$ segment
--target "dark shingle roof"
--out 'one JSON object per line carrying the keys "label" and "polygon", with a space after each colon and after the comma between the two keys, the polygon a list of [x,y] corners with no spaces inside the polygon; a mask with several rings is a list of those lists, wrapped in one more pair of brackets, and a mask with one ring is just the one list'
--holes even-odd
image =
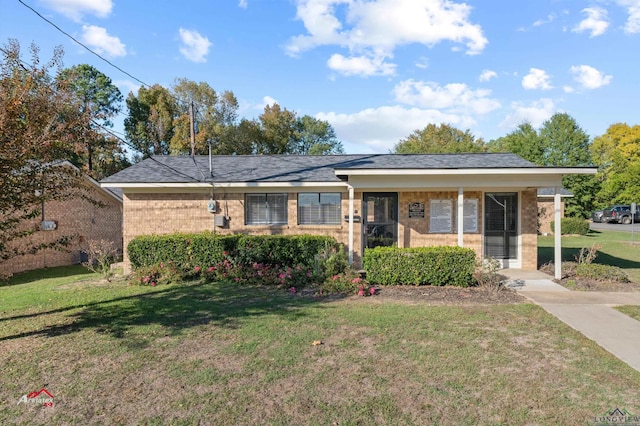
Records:
{"label": "dark shingle roof", "polygon": [[209,156],[154,156],[102,180],[101,183],[163,183],[232,182],[337,182],[341,180],[334,174],[336,169],[374,170],[379,169],[473,169],[500,168],[534,168],[539,167],[514,154],[502,153],[483,153],[479,154],[378,154],[313,156],[291,155],[212,156],[212,178],[209,177]]}

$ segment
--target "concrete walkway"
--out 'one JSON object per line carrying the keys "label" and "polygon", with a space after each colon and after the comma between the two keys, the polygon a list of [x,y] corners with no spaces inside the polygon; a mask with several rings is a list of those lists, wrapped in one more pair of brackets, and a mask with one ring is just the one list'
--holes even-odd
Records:
{"label": "concrete walkway", "polygon": [[594,341],[599,345],[635,369],[640,371],[640,322],[612,308],[621,305],[640,305],[640,293],[626,293],[571,291],[553,282],[549,276],[539,271],[502,270],[500,273],[510,278],[509,284],[524,296],[540,306],[548,312]]}

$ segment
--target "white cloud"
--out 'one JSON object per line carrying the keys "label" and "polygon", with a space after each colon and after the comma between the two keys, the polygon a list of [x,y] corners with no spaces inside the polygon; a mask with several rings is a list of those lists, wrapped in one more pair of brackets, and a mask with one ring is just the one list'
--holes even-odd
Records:
{"label": "white cloud", "polygon": [[445,123],[458,127],[467,128],[474,125],[475,121],[471,117],[445,113],[432,109],[407,108],[400,106],[385,106],[377,108],[370,108],[351,114],[339,114],[332,112],[316,114],[316,118],[328,121],[335,130],[339,139],[343,141],[347,152],[368,153],[385,153],[390,151],[400,140],[410,135],[413,131],[424,128],[427,124],[432,123],[440,124]]}
{"label": "white cloud", "polygon": [[526,104],[522,102],[513,102],[511,105],[511,111],[499,125],[500,128],[509,130],[513,129],[523,122],[525,121],[530,122],[533,127],[536,128],[540,127],[544,122],[546,120],[552,116],[555,111],[555,105],[552,99],[546,98],[542,98],[536,101]]}
{"label": "white cloud", "polygon": [[581,12],[586,13],[587,17],[571,30],[577,32],[583,32],[587,31],[590,32],[590,37],[595,37],[605,33],[609,25],[608,14],[607,10],[599,7],[584,8]]}
{"label": "white cloud", "polygon": [[84,43],[95,50],[98,53],[107,55],[113,57],[125,56],[127,53],[125,44],[122,43],[119,38],[108,34],[105,28],[92,25],[82,25],[82,34],[81,38]]}
{"label": "white cloud", "polygon": [[386,75],[393,75],[395,72],[396,65],[394,64],[384,62],[383,58],[369,58],[364,56],[354,57],[345,57],[339,54],[333,54],[327,62],[329,68],[344,75],[358,75],[363,76]]}
{"label": "white cloud", "polygon": [[548,24],[554,21],[556,17],[554,14],[549,14],[546,19],[543,19],[535,21],[532,25],[534,26],[532,27],[536,27]]}
{"label": "white cloud", "polygon": [[550,77],[544,70],[536,68],[532,68],[529,70],[529,74],[525,75],[522,80],[522,87],[528,90],[538,89],[547,90],[552,88],[550,81]]}
{"label": "white cloud", "polygon": [[485,71],[484,69],[479,77],[479,81],[484,82],[490,81],[492,78],[496,78],[498,74],[494,71],[485,69]]}
{"label": "white cloud", "polygon": [[628,16],[627,21],[624,28],[625,32],[629,34],[633,34],[640,33],[640,0],[617,0],[617,3],[621,6],[627,9]]}
{"label": "white cloud", "polygon": [[268,96],[264,96],[262,100],[262,104],[260,105],[259,106],[260,109],[264,109],[267,106],[271,105],[278,104],[278,101],[272,97]]}
{"label": "white cloud", "polygon": [[297,0],[297,18],[303,22],[308,34],[294,36],[286,47],[287,53],[294,56],[318,46],[331,45],[347,49],[352,57],[367,57],[373,62],[383,63],[386,58],[392,57],[394,50],[399,46],[416,43],[430,47],[445,41],[465,45],[467,54],[479,54],[488,43],[480,26],[469,21],[471,7],[464,3],[456,3],[450,0],[382,0],[362,1],[340,0]]}
{"label": "white cloud", "polygon": [[466,84],[458,83],[453,83],[443,86],[439,86],[435,83],[410,80],[406,80],[397,84],[394,89],[394,94],[397,101],[409,105],[427,108],[433,108],[447,110],[450,112],[459,112],[467,114],[486,114],[500,107],[500,103],[496,100],[488,97],[492,92],[486,89],[474,90],[470,89]]}
{"label": "white cloud", "polygon": [[421,57],[416,61],[415,66],[418,68],[423,69],[427,69],[429,66],[429,61],[427,57]]}
{"label": "white cloud", "polygon": [[571,86],[563,86],[563,91],[566,93],[572,93],[576,90]]}
{"label": "white cloud", "polygon": [[578,66],[571,66],[570,71],[574,76],[574,80],[586,89],[596,89],[608,85],[613,77],[611,75],[607,75],[593,67],[586,65],[582,65]]}
{"label": "white cloud", "polygon": [[248,5],[247,0],[239,0],[238,6],[241,8],[246,9],[247,9]]}
{"label": "white cloud", "polygon": [[109,16],[112,10],[113,6],[112,0],[41,0],[41,2],[44,6],[61,14],[75,21],[80,21],[83,15],[91,15],[103,18]]}
{"label": "white cloud", "polygon": [[135,83],[129,80],[116,80],[112,83],[117,86],[120,91],[126,100],[127,95],[131,92],[136,95],[140,87],[141,87],[139,83]]}
{"label": "white cloud", "polygon": [[179,49],[180,52],[187,60],[198,63],[202,63],[206,62],[209,51],[212,44],[208,39],[196,31],[179,28],[179,34],[182,45]]}

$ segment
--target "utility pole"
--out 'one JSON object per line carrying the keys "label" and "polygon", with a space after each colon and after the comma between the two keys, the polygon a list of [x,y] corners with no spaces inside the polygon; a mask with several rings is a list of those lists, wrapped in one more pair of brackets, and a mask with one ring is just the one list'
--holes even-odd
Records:
{"label": "utility pole", "polygon": [[194,109],[194,105],[193,101],[191,101],[189,106],[190,128],[191,151],[192,158],[194,155],[195,157],[195,124]]}

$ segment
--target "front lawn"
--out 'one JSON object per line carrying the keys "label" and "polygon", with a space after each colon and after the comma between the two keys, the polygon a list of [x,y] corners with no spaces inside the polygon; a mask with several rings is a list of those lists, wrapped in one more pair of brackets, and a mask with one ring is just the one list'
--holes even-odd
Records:
{"label": "front lawn", "polygon": [[[574,261],[581,247],[590,247],[595,244],[600,246],[597,258],[593,262],[620,267],[628,274],[630,280],[635,283],[640,283],[640,237],[639,233],[634,236],[634,245],[631,241],[631,233],[627,232],[603,230],[590,230],[586,236],[563,236],[561,241],[562,247],[562,261]],[[554,236],[538,236],[538,261],[539,265],[554,261]]]}
{"label": "front lawn", "polygon": [[[16,283],[0,288],[0,402],[0,424],[507,424],[572,424],[593,422],[593,418],[617,406],[640,414],[637,391],[640,387],[640,374],[535,305],[528,304],[436,306],[426,303],[391,301],[376,297],[320,298],[294,295],[280,289],[242,286],[234,283],[198,284],[134,288],[122,282],[102,283],[94,276],[79,275],[77,284],[64,279],[56,283],[52,278]],[[21,396],[45,387],[54,397],[54,408],[16,403]],[[26,301],[32,296],[36,301],[31,307]]]}

